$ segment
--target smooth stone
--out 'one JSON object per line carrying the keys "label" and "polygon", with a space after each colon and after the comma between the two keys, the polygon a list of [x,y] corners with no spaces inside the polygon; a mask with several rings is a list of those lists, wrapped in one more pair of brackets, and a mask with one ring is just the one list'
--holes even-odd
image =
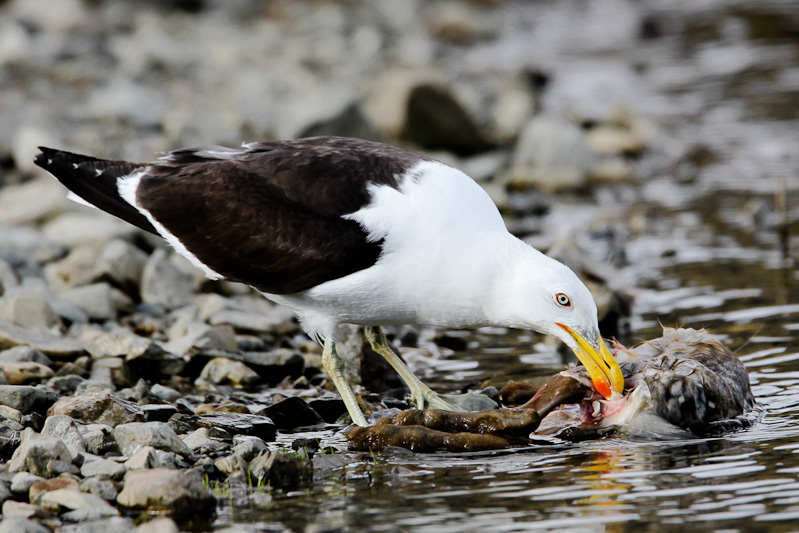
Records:
{"label": "smooth stone", "polygon": [[58,439],[64,443],[73,456],[77,456],[81,453],[87,451],[87,444],[79,428],[77,423],[73,418],[63,415],[54,415],[47,418],[41,433]]}
{"label": "smooth stone", "polygon": [[80,482],[80,487],[81,491],[89,493],[111,502],[115,502],[118,494],[118,490],[115,483],[109,479],[101,476],[95,476],[93,477],[88,477]]}
{"label": "smooth stone", "polygon": [[179,471],[167,469],[130,470],[125,478],[125,484],[117,499],[118,504],[125,508],[155,511],[160,510],[169,511],[177,520],[214,515],[216,507],[216,500],[209,490],[203,486],[203,480],[199,472],[194,470]]}
{"label": "smooth stone", "polygon": [[194,291],[190,278],[184,274],[170,262],[167,252],[163,249],[158,249],[150,257],[143,268],[140,291],[142,300],[148,303],[162,306],[169,309],[188,304],[192,301]]}
{"label": "smooth stone", "polygon": [[191,449],[193,453],[203,455],[208,455],[230,449],[230,444],[211,437],[207,428],[200,428],[183,438],[184,443]]}
{"label": "smooth stone", "polygon": [[584,131],[575,124],[562,117],[554,115],[539,115],[530,120],[523,130],[518,141],[510,173],[511,183],[517,187],[526,187],[535,186],[550,192],[584,187],[595,163],[595,155],[588,144]]}
{"label": "smooth stone", "polygon": [[0,416],[4,417],[20,424],[22,424],[24,416],[21,411],[4,405],[0,405]]}
{"label": "smooth stone", "polygon": [[176,523],[172,519],[165,517],[154,519],[139,526],[138,533],[179,533],[179,529]]}
{"label": "smooth stone", "polygon": [[138,248],[123,240],[116,239],[109,242],[103,249],[96,261],[96,275],[101,279],[108,279],[111,284],[131,295],[138,293],[139,283],[149,256]]}
{"label": "smooth stone", "polygon": [[101,321],[115,320],[119,311],[130,312],[134,306],[132,300],[126,295],[105,282],[66,289],[60,294],[64,300],[76,306],[86,313],[90,319]]}
{"label": "smooth stone", "polygon": [[265,408],[258,413],[262,415],[267,416],[272,420],[278,429],[291,429],[299,427],[316,425],[325,422],[322,418],[304,399],[297,397],[289,397],[282,401],[276,403]]}
{"label": "smooth stone", "polygon": [[192,452],[184,442],[178,437],[170,426],[161,422],[146,422],[144,423],[132,423],[117,425],[114,430],[114,435],[120,448],[125,455],[132,455],[139,447],[150,446],[158,449],[175,453],[184,457],[190,457]]}
{"label": "smooth stone", "polygon": [[172,415],[176,414],[180,411],[174,406],[166,404],[145,404],[140,406],[145,416],[145,421],[150,422],[155,421],[162,422],[166,422],[170,419]]}
{"label": "smooth stone", "polygon": [[68,248],[73,248],[83,245],[90,245],[98,248],[114,238],[131,238],[138,229],[122,221],[104,214],[92,212],[67,212],[47,223],[43,228],[43,233],[51,242],[59,244]]}
{"label": "smooth stone", "polygon": [[108,392],[88,392],[76,396],[62,398],[48,410],[48,416],[59,415],[66,415],[80,421],[107,424],[113,426],[126,423],[144,421],[144,415],[141,409],[134,403],[123,400]]}
{"label": "smooth stone", "polygon": [[323,419],[327,423],[335,423],[343,414],[347,412],[346,406],[340,397],[320,398],[310,400],[309,404]]}
{"label": "smooth stone", "polygon": [[59,292],[75,287],[89,284],[96,280],[97,251],[95,247],[89,246],[80,246],[71,251],[64,259],[47,264],[44,269],[44,276],[51,288]]}
{"label": "smooth stone", "polygon": [[0,385],[0,405],[5,405],[24,413],[36,412],[43,413],[59,398],[56,394],[43,388],[24,385]]}
{"label": "smooth stone", "polygon": [[28,330],[10,323],[4,319],[0,318],[0,349],[5,349],[20,345],[28,346],[52,357],[74,357],[84,352],[83,344],[73,339],[65,338],[55,334],[41,330]]}
{"label": "smooth stone", "polygon": [[165,467],[159,463],[158,457],[156,454],[156,449],[151,446],[144,446],[133,453],[124,464],[128,471],[134,470],[158,468]]}
{"label": "smooth stone", "polygon": [[28,329],[48,330],[61,328],[63,325],[59,316],[46,299],[40,295],[31,293],[22,293],[4,297],[0,299],[0,317],[15,325]]}
{"label": "smooth stone", "polygon": [[39,495],[46,492],[65,489],[74,490],[79,490],[79,485],[76,480],[68,478],[53,478],[37,482],[30,487],[28,496],[30,501],[34,502]]}
{"label": "smooth stone", "polygon": [[63,255],[64,248],[47,239],[38,229],[5,225],[0,225],[0,255],[4,260],[14,264],[22,264],[32,266],[37,266],[52,261]]}
{"label": "smooth stone", "polygon": [[51,533],[51,530],[36,521],[29,520],[22,517],[13,517],[4,518],[0,523],[0,533]]}
{"label": "smooth stone", "polygon": [[50,367],[54,364],[52,360],[37,350],[27,346],[18,346],[0,352],[0,362],[6,363],[11,362],[35,362]]}
{"label": "smooth stone", "polygon": [[257,455],[268,449],[268,447],[264,441],[256,437],[242,437],[240,441],[232,448],[232,454],[240,457],[247,462],[251,461]]}
{"label": "smooth stone", "polygon": [[211,326],[197,322],[191,322],[187,324],[183,322],[176,322],[170,329],[168,333],[170,340],[165,346],[166,351],[178,354],[189,354],[205,350],[223,350],[234,351],[238,349],[235,332],[232,327],[226,325],[218,326]]}
{"label": "smooth stone", "polygon": [[45,481],[44,477],[34,475],[27,472],[17,472],[12,478],[10,488],[12,492],[21,495],[28,495],[32,485],[40,481]]}
{"label": "smooth stone", "polygon": [[78,526],[71,530],[71,533],[138,533],[138,530],[130,518],[126,518],[115,516],[108,518],[100,516],[86,516],[77,510],[69,513],[65,513],[62,517],[65,521],[75,522],[79,522]]}
{"label": "smooth stone", "polygon": [[89,510],[89,515],[84,518],[94,518],[114,516],[119,516],[119,511],[101,498],[95,495],[82,492],[78,489],[58,489],[60,490],[49,491],[39,495],[34,503],[55,514],[60,514],[62,509],[75,510]]}
{"label": "smooth stone", "polygon": [[207,363],[200,376],[195,382],[197,386],[220,385],[227,385],[245,388],[252,386],[260,381],[260,376],[246,365],[243,363],[223,357],[216,357]]}
{"label": "smooth stone", "polygon": [[174,402],[184,396],[175,389],[156,383],[151,387],[150,391],[153,396],[163,401],[170,402]]}
{"label": "smooth stone", "polygon": [[54,371],[50,368],[42,364],[34,362],[6,362],[0,364],[0,368],[4,373],[9,384],[14,385],[21,385],[33,382],[37,382],[54,377]]}
{"label": "smooth stone", "polygon": [[70,203],[66,198],[61,187],[50,178],[41,177],[22,184],[5,186],[0,192],[0,224],[24,225],[44,221],[64,212],[70,208]]}
{"label": "smooth stone", "polygon": [[98,458],[93,460],[85,462],[81,468],[80,475],[85,478],[97,476],[103,476],[115,480],[121,480],[127,471],[124,465],[114,461],[102,458]]}
{"label": "smooth stone", "polygon": [[447,86],[435,83],[424,83],[413,87],[408,96],[405,121],[403,128],[402,136],[428,149],[449,151],[459,155],[470,155],[488,150],[492,143],[482,131],[470,114]]}
{"label": "smooth stone", "polygon": [[14,518],[24,518],[22,519],[38,518],[42,519],[51,517],[51,515],[38,506],[29,503],[11,500],[6,500],[2,506],[2,510],[3,520]]}
{"label": "smooth stone", "polygon": [[275,424],[267,417],[257,415],[253,415],[229,413],[230,414],[205,415],[192,417],[188,417],[189,422],[201,427],[205,427],[209,429],[217,427],[222,429],[232,435],[248,435],[258,437],[266,442],[274,441],[277,433]]}

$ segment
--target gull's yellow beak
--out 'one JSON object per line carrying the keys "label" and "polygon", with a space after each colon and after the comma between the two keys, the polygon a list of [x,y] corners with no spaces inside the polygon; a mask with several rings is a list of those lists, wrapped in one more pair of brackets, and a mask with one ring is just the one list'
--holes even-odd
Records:
{"label": "gull's yellow beak", "polygon": [[599,336],[599,351],[595,348],[581,335],[566,325],[559,323],[557,325],[571,335],[577,343],[578,348],[574,350],[576,356],[585,367],[589,374],[597,391],[607,399],[611,398],[614,392],[623,393],[624,385],[624,379],[619,365],[608,349],[603,339]]}

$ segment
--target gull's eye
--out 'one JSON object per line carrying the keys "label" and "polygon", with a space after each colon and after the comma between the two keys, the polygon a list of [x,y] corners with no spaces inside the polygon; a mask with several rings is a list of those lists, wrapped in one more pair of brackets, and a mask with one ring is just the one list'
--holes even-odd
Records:
{"label": "gull's eye", "polygon": [[557,304],[563,307],[571,307],[571,302],[568,296],[564,293],[558,293],[555,295],[555,299],[557,303]]}

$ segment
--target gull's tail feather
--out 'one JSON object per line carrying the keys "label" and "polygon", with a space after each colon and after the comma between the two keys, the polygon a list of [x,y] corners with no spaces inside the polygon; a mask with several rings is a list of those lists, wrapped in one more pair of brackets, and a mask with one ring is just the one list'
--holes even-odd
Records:
{"label": "gull's tail feather", "polygon": [[121,161],[110,161],[45,147],[38,147],[42,151],[34,159],[35,164],[48,171],[76,196],[85,202],[151,233],[158,234],[155,228],[142,213],[120,196],[118,185],[119,180],[147,166],[146,164]]}

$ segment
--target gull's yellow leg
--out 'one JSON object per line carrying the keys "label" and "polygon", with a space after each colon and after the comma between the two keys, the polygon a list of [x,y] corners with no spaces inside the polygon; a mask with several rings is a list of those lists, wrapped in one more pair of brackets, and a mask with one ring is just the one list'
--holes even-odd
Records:
{"label": "gull's yellow leg", "polygon": [[353,423],[362,427],[367,427],[368,423],[359,406],[352,390],[345,378],[343,373],[344,369],[344,363],[340,356],[337,354],[334,341],[330,339],[326,339],[324,345],[322,359],[324,368],[340,395],[352,419]]}

